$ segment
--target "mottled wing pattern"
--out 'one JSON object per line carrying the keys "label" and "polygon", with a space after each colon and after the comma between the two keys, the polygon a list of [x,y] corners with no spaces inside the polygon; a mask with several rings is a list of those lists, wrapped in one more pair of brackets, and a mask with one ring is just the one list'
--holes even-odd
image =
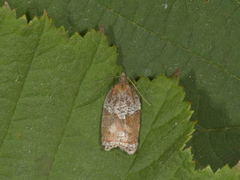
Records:
{"label": "mottled wing pattern", "polygon": [[140,125],[140,113],[141,105],[139,97],[136,92],[125,80],[117,84],[111,89],[106,97],[104,104],[102,122],[102,127],[101,131],[102,135],[102,144],[107,151],[117,147],[125,151],[129,154],[134,154],[137,149],[138,144],[138,140]]}

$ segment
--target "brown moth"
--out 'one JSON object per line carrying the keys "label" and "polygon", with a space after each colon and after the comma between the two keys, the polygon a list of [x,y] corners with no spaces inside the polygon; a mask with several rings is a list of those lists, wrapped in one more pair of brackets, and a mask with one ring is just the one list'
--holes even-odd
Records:
{"label": "brown moth", "polygon": [[102,138],[101,136],[102,145],[106,151],[108,151],[114,148],[118,147],[129,154],[133,154],[136,152],[138,145],[138,140],[140,125],[140,112],[141,106],[140,99],[134,88],[129,85],[125,72],[120,75],[119,81],[108,93],[106,97],[104,102],[102,120],[101,128],[101,132]]}

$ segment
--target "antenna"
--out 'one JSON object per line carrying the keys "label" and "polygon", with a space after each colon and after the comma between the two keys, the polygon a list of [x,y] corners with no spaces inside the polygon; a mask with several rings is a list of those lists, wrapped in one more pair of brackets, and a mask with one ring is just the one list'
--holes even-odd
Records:
{"label": "antenna", "polygon": [[146,103],[147,104],[150,106],[151,106],[151,102],[150,104],[146,98],[144,98],[144,97],[140,92],[134,82],[127,76],[128,81],[131,83],[138,92],[141,97]]}

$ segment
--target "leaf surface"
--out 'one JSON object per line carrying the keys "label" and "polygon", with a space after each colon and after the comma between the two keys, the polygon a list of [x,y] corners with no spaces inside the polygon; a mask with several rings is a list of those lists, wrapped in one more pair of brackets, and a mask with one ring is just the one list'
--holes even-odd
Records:
{"label": "leaf surface", "polygon": [[14,12],[6,8],[0,8],[0,49],[1,53],[0,64],[0,122],[1,126],[0,143],[0,179],[7,179],[82,179],[178,179],[205,179],[209,178],[224,179],[236,179],[240,178],[240,173],[227,167],[214,174],[209,168],[202,171],[195,171],[191,158],[190,150],[181,150],[192,135],[194,124],[188,120],[191,118],[190,104],[183,101],[185,94],[177,79],[170,79],[160,75],[152,81],[146,78],[141,78],[137,83],[138,89],[151,104],[151,107],[143,102],[140,137],[140,145],[136,155],[130,156],[118,149],[107,152],[103,151],[100,142],[100,128],[102,105],[106,94],[113,82],[103,80],[118,75],[123,70],[116,63],[117,56],[116,49],[109,46],[106,37],[101,33],[94,31],[87,32],[84,37],[75,34],[69,38],[63,28],[56,29],[46,15],[38,19],[36,18],[28,24],[25,18],[16,19]]}
{"label": "leaf surface", "polygon": [[50,1],[44,0],[8,0],[11,7],[16,8],[18,15],[27,14],[28,18],[42,14],[44,9],[48,11],[49,16],[53,18],[56,25],[63,26],[71,32],[86,32],[87,29],[95,28],[99,25],[103,25],[111,42],[115,44],[119,47],[119,58],[120,62],[124,67],[128,75],[132,77],[139,76],[154,76],[160,73],[172,74],[178,68],[181,72],[181,82],[186,89],[187,99],[192,102],[192,106],[195,112],[192,119],[199,122],[196,131],[190,144],[192,148],[198,167],[204,167],[210,163],[214,170],[227,164],[232,166],[239,161],[240,153],[240,133],[239,129],[240,125],[240,115],[239,111],[240,103],[238,96],[240,89],[239,59],[240,57],[239,45],[240,34],[239,32],[240,26],[239,22],[240,14],[239,8],[240,4],[239,0],[225,1],[216,1],[200,0],[196,1],[156,0],[150,1],[140,0],[124,0],[120,1],[100,0],[73,0],[69,1],[61,0],[54,0]]}

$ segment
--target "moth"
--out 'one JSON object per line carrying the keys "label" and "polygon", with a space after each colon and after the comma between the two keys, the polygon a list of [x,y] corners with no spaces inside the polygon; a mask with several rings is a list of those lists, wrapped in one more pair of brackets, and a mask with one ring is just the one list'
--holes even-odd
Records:
{"label": "moth", "polygon": [[136,152],[138,145],[138,141],[140,125],[140,116],[141,104],[140,99],[135,89],[129,84],[125,73],[121,73],[118,83],[114,85],[108,93],[105,99],[103,107],[102,121],[101,126],[101,139],[104,150],[108,151],[114,148],[118,147],[129,154],[133,154]]}

